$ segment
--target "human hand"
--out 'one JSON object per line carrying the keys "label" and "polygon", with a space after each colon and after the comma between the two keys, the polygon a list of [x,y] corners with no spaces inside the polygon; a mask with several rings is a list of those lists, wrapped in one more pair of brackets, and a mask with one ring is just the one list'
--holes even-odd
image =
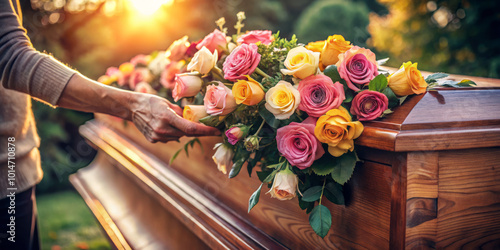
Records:
{"label": "human hand", "polygon": [[211,136],[220,135],[221,133],[218,129],[201,124],[195,123],[182,118],[182,108],[169,102],[168,100],[157,96],[147,94],[135,93],[133,100],[131,119],[136,126],[150,142],[154,143],[158,141],[163,142],[176,141],[183,136]]}

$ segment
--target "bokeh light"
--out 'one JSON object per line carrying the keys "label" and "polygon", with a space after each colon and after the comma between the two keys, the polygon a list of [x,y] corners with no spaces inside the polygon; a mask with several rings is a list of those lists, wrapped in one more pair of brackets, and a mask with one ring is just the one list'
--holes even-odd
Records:
{"label": "bokeh light", "polygon": [[128,0],[130,1],[130,3],[137,13],[143,16],[149,16],[153,14],[163,5],[172,3],[172,0]]}

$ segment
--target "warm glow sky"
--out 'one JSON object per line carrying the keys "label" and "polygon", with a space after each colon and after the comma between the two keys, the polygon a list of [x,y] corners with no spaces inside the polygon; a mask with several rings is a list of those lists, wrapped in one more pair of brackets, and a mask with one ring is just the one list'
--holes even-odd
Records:
{"label": "warm glow sky", "polygon": [[153,14],[164,4],[170,3],[174,0],[129,0],[134,9],[138,12],[138,14],[145,16],[149,16]]}

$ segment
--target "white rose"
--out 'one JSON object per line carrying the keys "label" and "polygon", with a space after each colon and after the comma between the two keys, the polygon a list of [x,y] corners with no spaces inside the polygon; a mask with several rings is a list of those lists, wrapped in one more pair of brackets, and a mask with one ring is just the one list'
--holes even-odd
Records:
{"label": "white rose", "polygon": [[292,172],[288,168],[281,171],[276,174],[273,183],[272,188],[266,193],[270,193],[272,198],[276,198],[280,200],[289,200],[295,197],[298,189],[298,177]]}
{"label": "white rose", "polygon": [[195,53],[194,56],[191,61],[188,65],[187,68],[188,71],[197,71],[203,75],[209,73],[212,68],[216,65],[218,59],[218,55],[217,50],[214,50],[214,51],[213,55],[206,47],[202,47],[202,49]]}
{"label": "white rose", "polygon": [[232,149],[228,144],[223,143],[219,143],[215,145],[214,149],[218,149],[215,153],[212,158],[217,165],[219,171],[220,171],[224,174],[228,173],[227,172],[227,166],[232,166],[232,160],[234,153]]}
{"label": "white rose", "polygon": [[320,52],[314,52],[309,50],[304,47],[297,47],[292,49],[288,53],[286,58],[284,64],[287,69],[281,69],[281,72],[286,75],[292,75],[297,78],[303,79],[309,76],[317,73],[319,63],[320,59]]}
{"label": "white rose", "polygon": [[265,96],[266,101],[265,105],[266,109],[274,115],[276,119],[282,120],[287,119],[295,112],[300,103],[300,94],[298,90],[294,88],[291,84],[285,81],[279,81],[275,86],[268,90]]}

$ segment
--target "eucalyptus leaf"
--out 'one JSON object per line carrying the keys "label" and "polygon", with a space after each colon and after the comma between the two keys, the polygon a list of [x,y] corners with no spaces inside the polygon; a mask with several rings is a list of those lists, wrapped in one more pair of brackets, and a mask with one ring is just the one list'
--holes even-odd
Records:
{"label": "eucalyptus leaf", "polygon": [[353,173],[357,161],[357,157],[355,153],[356,152],[347,152],[341,156],[336,159],[336,165],[331,175],[334,180],[338,183],[342,185],[346,183],[351,177]]}
{"label": "eucalyptus leaf", "polygon": [[425,81],[429,83],[430,82],[436,81],[438,79],[444,78],[449,76],[448,74],[439,72],[437,73],[436,73],[429,75],[425,78]]}
{"label": "eucalyptus leaf", "polygon": [[252,194],[249,200],[248,214],[250,211],[259,201],[261,189],[263,184],[261,184],[257,190]]}
{"label": "eucalyptus leaf", "polygon": [[327,235],[330,228],[332,224],[332,219],[331,214],[328,208],[322,205],[317,205],[312,211],[309,216],[309,222],[316,234],[323,238]]}
{"label": "eucalyptus leaf", "polygon": [[323,188],[322,186],[313,186],[305,191],[302,196],[302,200],[308,202],[313,202],[319,200],[321,196]]}

